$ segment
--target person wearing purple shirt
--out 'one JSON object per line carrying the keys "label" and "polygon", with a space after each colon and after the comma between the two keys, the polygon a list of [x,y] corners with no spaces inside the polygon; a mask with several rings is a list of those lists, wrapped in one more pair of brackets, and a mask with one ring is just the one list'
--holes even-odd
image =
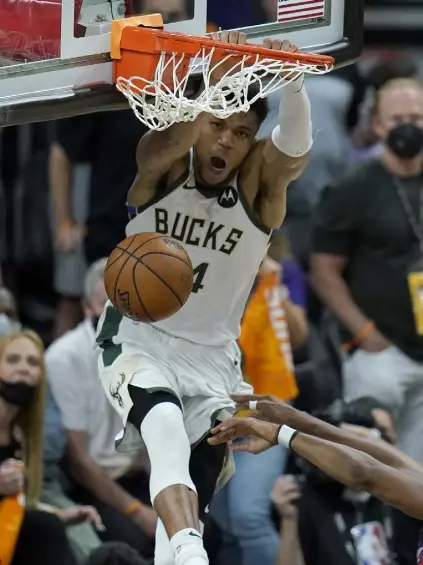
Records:
{"label": "person wearing purple shirt", "polygon": [[297,261],[291,258],[288,258],[282,261],[283,274],[282,281],[288,290],[291,302],[296,305],[302,307],[305,311],[306,307],[306,282],[304,273]]}

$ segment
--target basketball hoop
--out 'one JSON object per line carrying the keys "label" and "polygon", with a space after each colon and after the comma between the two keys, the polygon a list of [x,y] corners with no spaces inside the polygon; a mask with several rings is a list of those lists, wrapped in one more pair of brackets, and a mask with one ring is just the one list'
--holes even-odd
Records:
{"label": "basketball hoop", "polygon": [[[207,37],[165,32],[159,28],[136,27],[132,25],[118,29],[118,46],[112,30],[115,81],[118,90],[124,94],[138,119],[151,129],[163,130],[178,122],[195,120],[204,111],[222,120],[237,112],[247,112],[256,100],[282,88],[303,74],[324,74],[332,69],[334,62],[332,57],[299,52],[291,53],[267,49],[257,45],[234,45],[213,40]],[[192,77],[202,81],[203,91],[195,98],[188,98]],[[246,98],[250,85],[256,86],[257,94],[251,99]],[[230,67],[227,71],[223,72],[217,81],[212,80],[212,75]]]}

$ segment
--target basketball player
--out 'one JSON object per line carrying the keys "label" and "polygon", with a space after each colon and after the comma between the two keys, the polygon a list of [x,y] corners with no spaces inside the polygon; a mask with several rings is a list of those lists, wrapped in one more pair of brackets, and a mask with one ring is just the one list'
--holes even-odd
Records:
{"label": "basketball player", "polygon": [[234,396],[239,409],[258,409],[257,416],[268,420],[264,421],[254,418],[233,418],[218,425],[212,432],[215,436],[209,439],[209,443],[213,445],[225,444],[235,438],[248,437],[246,442],[236,443],[232,446],[232,450],[259,453],[274,445],[278,444],[288,447],[336,480],[349,487],[368,492],[374,496],[396,507],[406,514],[421,520],[423,519],[423,467],[418,463],[384,441],[369,439],[331,425],[294,408],[273,397],[272,396]]}
{"label": "basketball player", "polygon": [[[230,416],[235,408],[230,393],[246,390],[240,368],[240,353],[236,341],[245,304],[258,269],[267,251],[271,230],[281,225],[285,215],[286,188],[304,170],[312,143],[312,130],[309,101],[302,77],[283,88],[279,123],[269,139],[255,141],[255,136],[267,113],[267,102],[260,98],[247,113],[236,113],[224,121],[203,113],[196,121],[176,124],[162,132],[150,131],[140,142],[137,155],[139,171],[128,196],[129,220],[127,236],[142,232],[157,232],[180,240],[192,259],[195,277],[192,294],[183,309],[169,319],[158,323],[138,323],[123,317],[109,303],[99,325],[98,342],[103,351],[100,360],[101,377],[107,395],[122,419],[125,428],[119,448],[138,448],[142,437],[151,461],[150,495],[159,518],[156,536],[155,565],[206,565],[208,560],[203,544],[200,521],[213,494],[225,457],[225,446],[211,448],[206,440],[214,421]],[[235,44],[246,44],[246,35],[239,32],[222,32],[213,38]],[[265,47],[293,52],[298,49],[287,41],[266,40]],[[128,515],[137,509],[127,508]]]}

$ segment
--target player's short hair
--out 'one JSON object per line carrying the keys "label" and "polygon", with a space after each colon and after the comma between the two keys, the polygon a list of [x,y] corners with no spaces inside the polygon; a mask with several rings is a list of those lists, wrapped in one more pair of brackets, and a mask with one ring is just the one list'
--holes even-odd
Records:
{"label": "player's short hair", "polygon": [[99,282],[104,279],[104,273],[107,261],[107,258],[101,258],[92,264],[88,270],[85,278],[84,291],[84,299],[86,302],[90,302],[92,298],[94,292]]}
{"label": "player's short hair", "polygon": [[[250,107],[250,112],[254,112],[257,116],[259,128],[264,121],[268,115],[269,109],[267,98],[263,98],[259,97]],[[253,83],[249,86],[247,94],[248,101],[256,97],[259,92],[259,87]]]}
{"label": "player's short hair", "polygon": [[141,557],[139,555],[136,551],[125,543],[115,542],[108,542],[110,543],[105,543],[91,553],[84,565],[147,565],[147,561]]}

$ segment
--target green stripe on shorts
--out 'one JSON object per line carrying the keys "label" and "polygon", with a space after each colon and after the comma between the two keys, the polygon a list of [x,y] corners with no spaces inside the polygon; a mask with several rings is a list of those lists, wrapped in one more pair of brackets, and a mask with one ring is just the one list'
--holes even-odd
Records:
{"label": "green stripe on shorts", "polygon": [[103,351],[102,355],[104,366],[111,366],[113,363],[122,352],[122,345],[114,343],[113,338],[117,336],[120,323],[123,317],[123,315],[112,306],[108,306],[102,327],[99,334],[96,339],[97,343]]}

